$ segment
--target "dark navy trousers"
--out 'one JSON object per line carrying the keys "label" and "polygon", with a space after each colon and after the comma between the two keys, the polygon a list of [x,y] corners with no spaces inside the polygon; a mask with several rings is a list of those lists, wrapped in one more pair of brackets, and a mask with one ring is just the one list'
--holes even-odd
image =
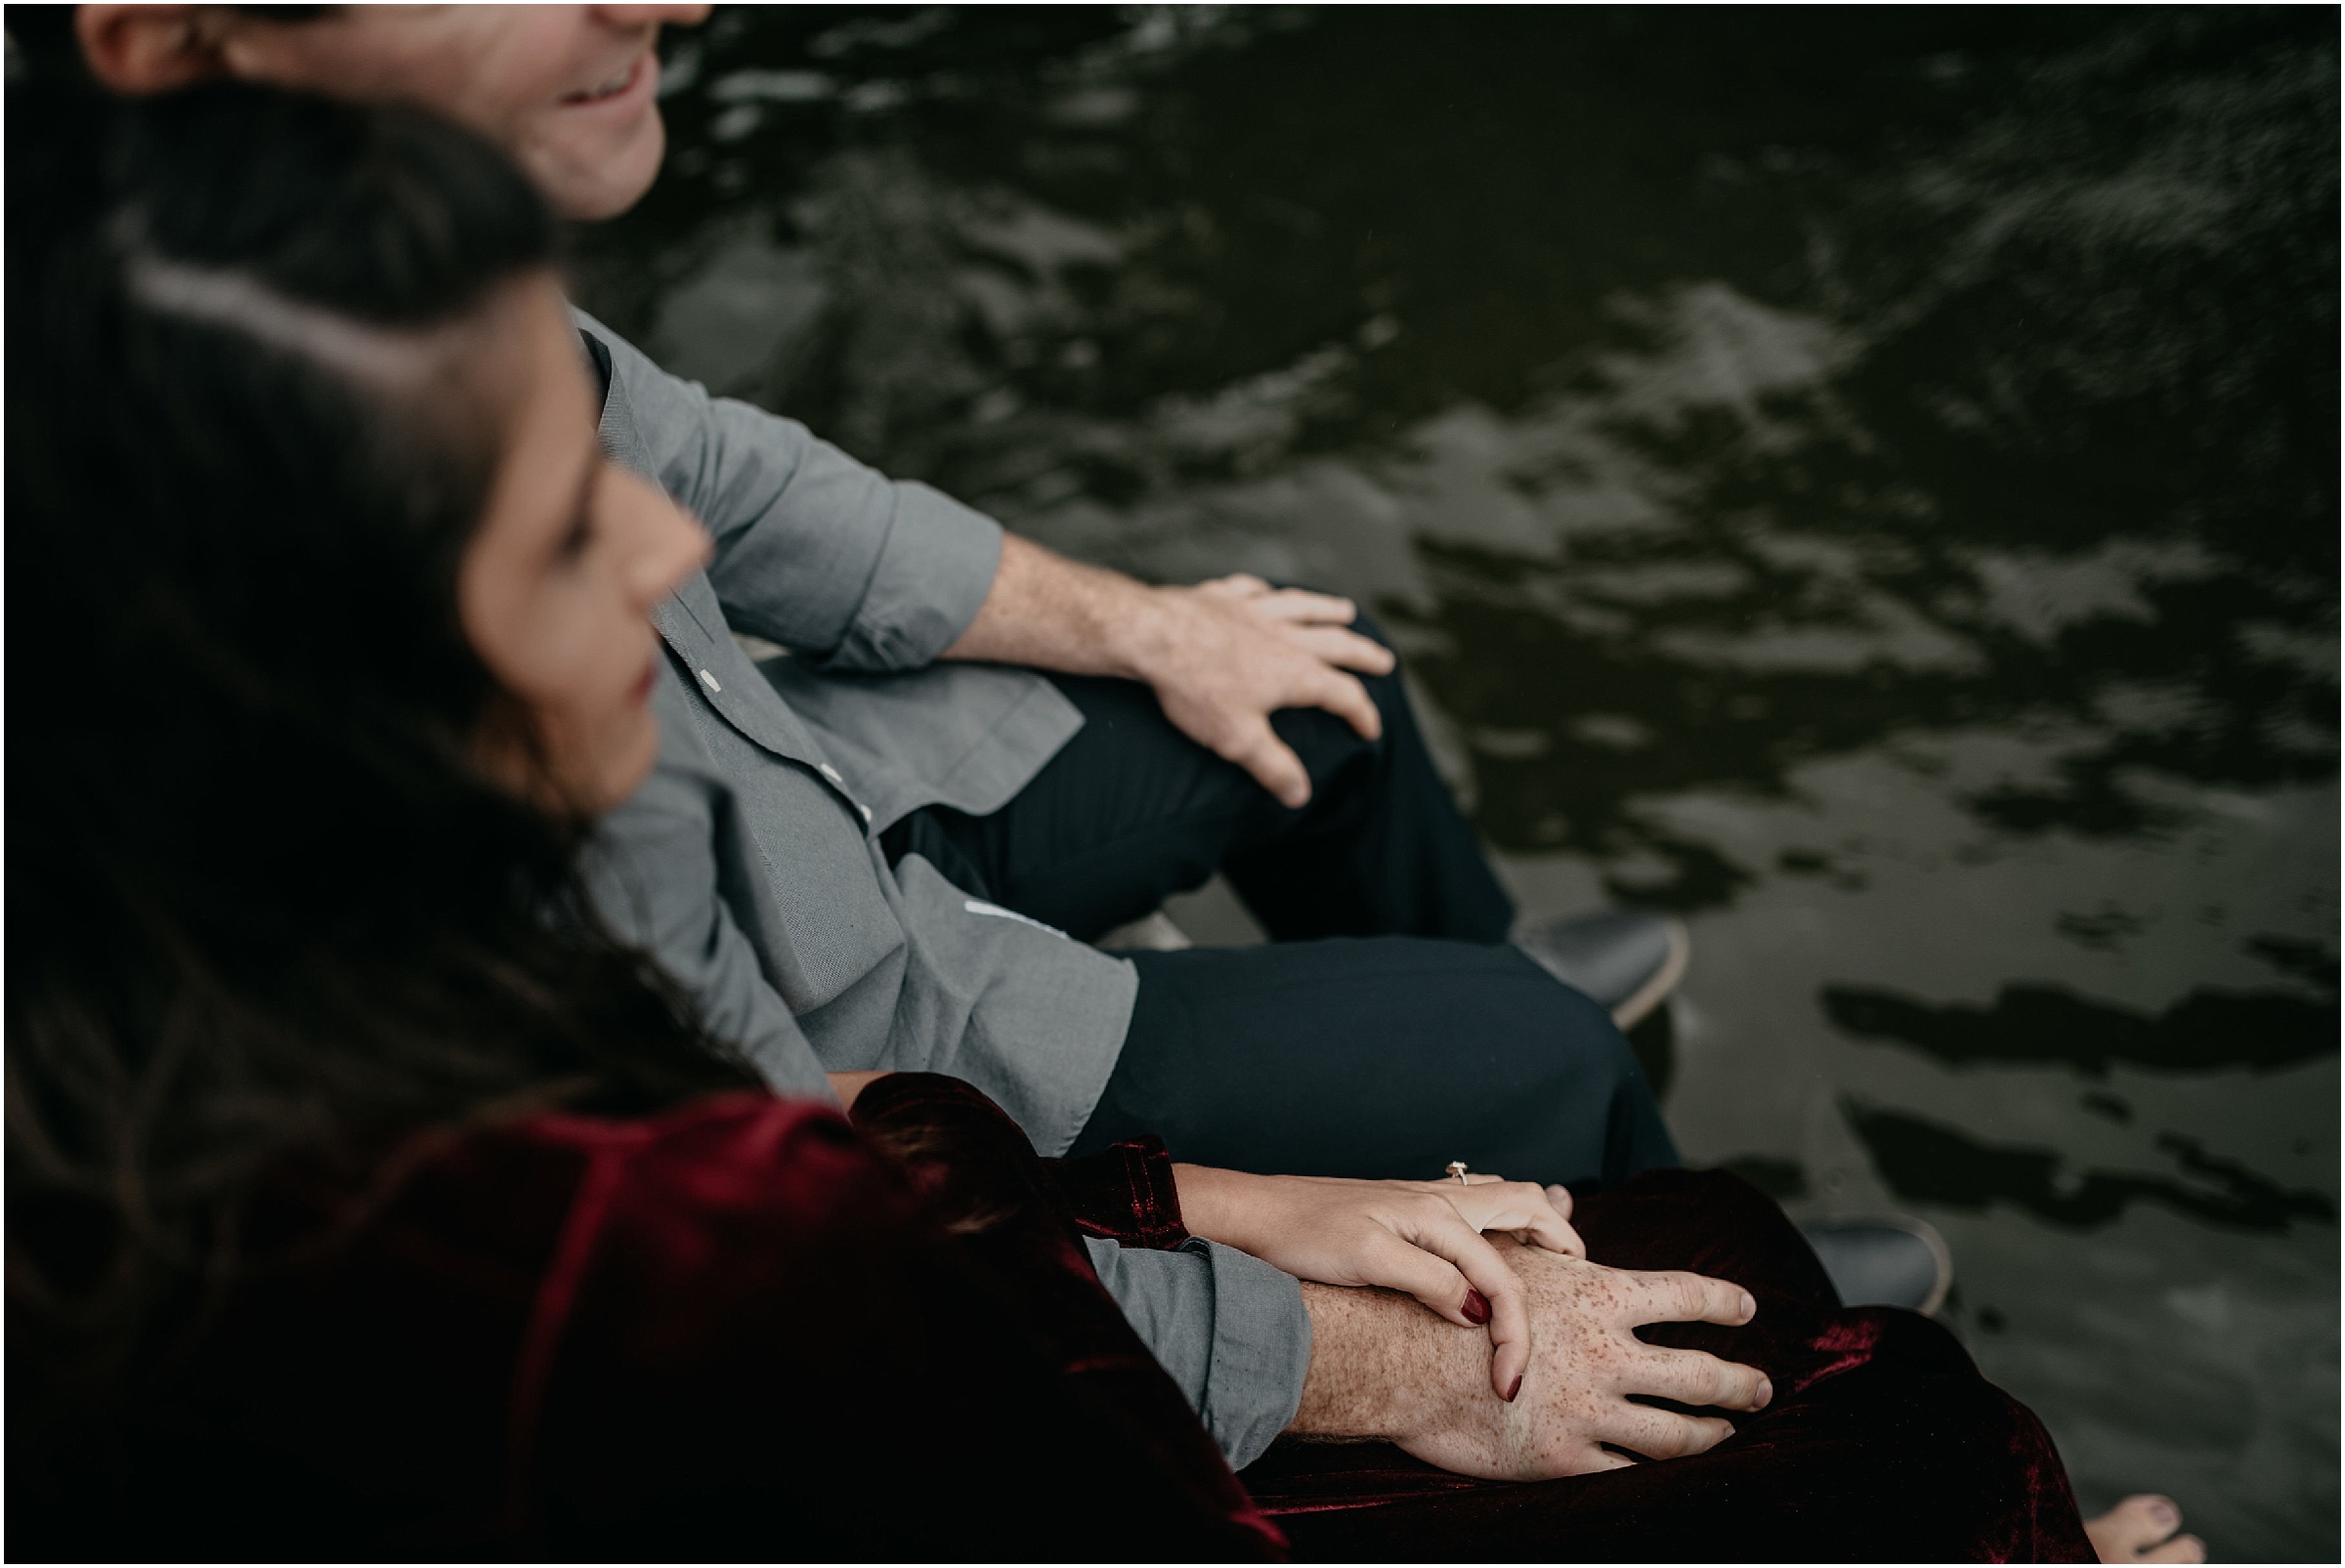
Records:
{"label": "dark navy trousers", "polygon": [[1364,742],[1344,721],[1318,709],[1279,712],[1272,725],[1309,769],[1314,798],[1295,811],[1172,726],[1145,685],[1105,678],[1051,676],[1085,715],[1086,725],[1010,803],[984,818],[929,807],[893,826],[882,840],[892,861],[917,851],[959,887],[1087,941],[1223,872],[1272,939],[1267,947],[1134,954],[1139,996],[1117,1067],[1073,1153],[1081,1155],[1144,1130],[1161,1134],[1176,1160],[1269,1173],[1434,1178],[1451,1160],[1512,1178],[1599,1187],[1679,1160],[1632,1052],[1604,1010],[1505,944],[1514,911],[1433,767],[1397,674],[1363,679],[1385,719],[1382,739]]}

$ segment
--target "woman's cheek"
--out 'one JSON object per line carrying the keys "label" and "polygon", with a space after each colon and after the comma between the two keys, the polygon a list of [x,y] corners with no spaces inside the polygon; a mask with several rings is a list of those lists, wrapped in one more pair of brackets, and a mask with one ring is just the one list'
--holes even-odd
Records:
{"label": "woman's cheek", "polygon": [[649,704],[629,702],[616,709],[604,709],[580,759],[584,765],[574,778],[590,793],[593,808],[606,811],[617,807],[635,792],[657,762],[660,741],[658,722]]}
{"label": "woman's cheek", "polygon": [[591,698],[602,757],[607,804],[614,805],[632,792],[655,762],[659,744],[658,724],[642,678],[658,652],[654,640],[640,622],[620,625],[601,641],[594,663],[596,678]]}

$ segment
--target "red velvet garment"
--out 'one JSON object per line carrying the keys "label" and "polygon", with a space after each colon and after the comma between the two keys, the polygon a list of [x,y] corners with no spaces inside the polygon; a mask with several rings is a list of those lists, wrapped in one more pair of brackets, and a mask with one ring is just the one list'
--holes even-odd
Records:
{"label": "red velvet garment", "polygon": [[[1068,1214],[1021,1137],[1017,1161],[989,1163],[1028,1181],[1016,1222],[956,1238],[898,1167],[832,1113],[749,1092],[711,1097],[640,1122],[547,1116],[452,1141],[422,1157],[385,1205],[337,1247],[249,1276],[181,1366],[139,1398],[103,1441],[34,1461],[11,1452],[9,1544],[15,1555],[91,1558],[488,1557],[635,1558],[1262,1558],[1283,1552],[1182,1400],[1095,1281]],[[279,1180],[253,1218],[265,1249],[317,1241],[349,1195]]]}
{"label": "red velvet garment", "polygon": [[1737,1434],[1705,1455],[1556,1482],[1477,1483],[1431,1468],[1386,1445],[1312,1445],[1284,1440],[1242,1475],[1256,1499],[1286,1530],[1300,1559],[1855,1560],[2094,1561],[2057,1450],[2034,1416],[1982,1377],[1956,1339],[1937,1324],[1898,1309],[1843,1309],[1810,1248],[1772,1203],[1733,1176],[1654,1170],[1583,1204],[1574,1217],[1596,1261],[1626,1268],[1688,1270],[1732,1280],[1752,1292],[1760,1311],[1747,1327],[1652,1326],[1643,1337],[1749,1362],[1769,1374],[1775,1393],[1766,1412],[1736,1419]]}
{"label": "red velvet garment", "polygon": [[[1555,1483],[1478,1483],[1430,1469],[1383,1445],[1280,1445],[1247,1472],[1252,1504],[1092,1275],[1082,1235],[1172,1246],[1183,1237],[1166,1154],[1147,1140],[1074,1163],[1042,1162],[998,1108],[954,1081],[901,1074],[864,1091],[852,1130],[833,1114],[746,1092],[713,1097],[642,1122],[547,1116],[422,1151],[404,1182],[340,1244],[250,1276],[180,1366],[135,1404],[101,1446],[9,1462],[9,1546],[18,1557],[1053,1558],[1264,1558],[1285,1547],[1316,1558],[2091,1558],[2056,1453],[2032,1417],[1982,1379],[1950,1335],[1909,1313],[1839,1310],[1811,1252],[1771,1204],[1731,1177],[1656,1171],[1585,1205],[1577,1218],[1599,1261],[1714,1272],[1752,1289],[1761,1316],[1744,1330],[1671,1327],[1649,1336],[1755,1361],[1775,1380],[1774,1404],[1710,1455]],[[279,1181],[254,1219],[260,1250],[318,1239],[348,1194]]]}
{"label": "red velvet garment", "polygon": [[[1711,1454],[1595,1476],[1536,1484],[1475,1482],[1420,1463],[1388,1445],[1281,1443],[1241,1477],[1305,1559],[1778,1560],[1782,1559],[2094,1560],[2055,1448],[2033,1416],[1984,1380],[1947,1332],[1911,1312],[1842,1309],[1812,1251],[1773,1203],[1728,1174],[1654,1170],[1585,1203],[1575,1217],[1596,1260],[1626,1268],[1693,1270],[1736,1281],[1754,1293],[1761,1312],[1743,1329],[1674,1325],[1645,1330],[1652,1341],[1707,1350],[1761,1366],[1776,1387],[1770,1406]],[[1052,1265],[1088,1276],[1069,1244],[1078,1231],[1116,1236],[1130,1245],[1176,1245],[1183,1236],[1169,1160],[1155,1139],[1137,1140],[1081,1163],[1041,1162],[1058,1179],[1043,1180],[1022,1133],[976,1090],[950,1079],[910,1074],[880,1081],[855,1105],[856,1123],[902,1158],[950,1212],[981,1213],[1006,1271],[1036,1277]]]}

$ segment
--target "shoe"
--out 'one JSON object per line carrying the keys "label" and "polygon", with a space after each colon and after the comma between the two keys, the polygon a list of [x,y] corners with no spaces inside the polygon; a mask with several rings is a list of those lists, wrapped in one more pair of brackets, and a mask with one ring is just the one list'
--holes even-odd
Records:
{"label": "shoe", "polygon": [[1689,936],[1681,920],[1642,911],[1617,908],[1555,922],[1518,938],[1515,945],[1549,972],[1610,1010],[1616,1026],[1625,1031],[1646,1016],[1664,999],[1685,972],[1690,951]]}
{"label": "shoe", "polygon": [[1092,945],[1103,951],[1183,951],[1193,946],[1192,939],[1161,909],[1139,919],[1114,928],[1097,938]]}
{"label": "shoe", "polygon": [[1942,1305],[1954,1279],[1950,1251],[1936,1229],[1916,1217],[1897,1215],[1806,1226],[1803,1231],[1846,1306],[1883,1305],[1903,1307],[1931,1317]]}

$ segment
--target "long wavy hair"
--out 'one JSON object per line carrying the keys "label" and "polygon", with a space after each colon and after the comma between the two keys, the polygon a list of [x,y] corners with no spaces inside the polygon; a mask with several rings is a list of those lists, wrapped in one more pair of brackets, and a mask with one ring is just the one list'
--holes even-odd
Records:
{"label": "long wavy hair", "polygon": [[131,106],[17,82],[8,91],[7,465],[10,626],[6,1063],[11,1417],[101,1406],[248,1265],[237,1225],[256,1178],[283,1160],[337,1162],[359,1192],[403,1139],[543,1105],[628,1113],[757,1080],[704,1036],[672,987],[597,924],[576,873],[584,821],[524,803],[474,766],[485,730],[528,731],[463,636],[454,607],[457,567],[483,512],[503,431],[487,395],[421,394],[355,368],[333,344],[465,330],[507,283],[555,265],[556,228],[532,189],[492,148],[425,114],[222,85]]}

